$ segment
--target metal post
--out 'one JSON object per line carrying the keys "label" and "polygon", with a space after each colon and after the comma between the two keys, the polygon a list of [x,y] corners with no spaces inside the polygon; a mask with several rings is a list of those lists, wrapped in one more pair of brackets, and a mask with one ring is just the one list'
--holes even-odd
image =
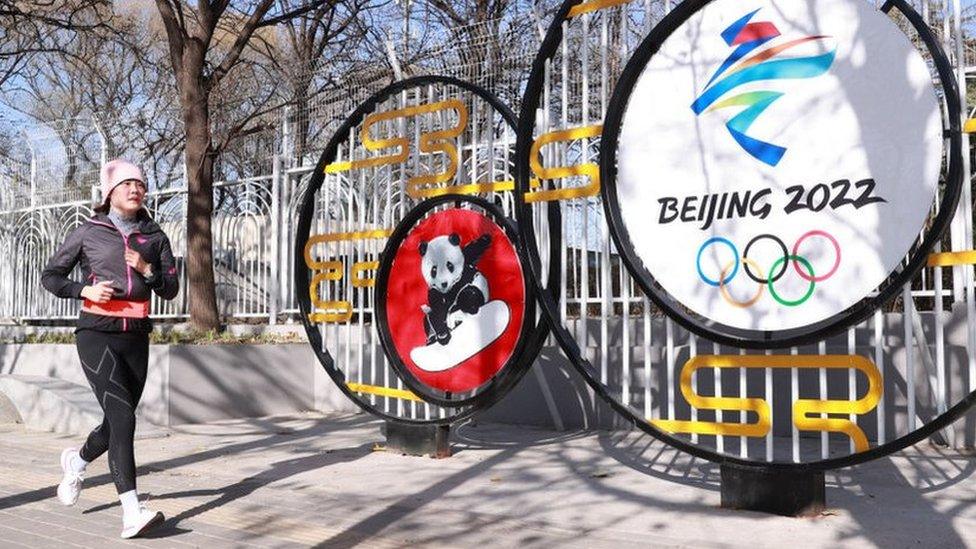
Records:
{"label": "metal post", "polygon": [[[291,119],[293,110],[291,106],[286,106],[284,110],[282,128],[282,141],[280,154],[285,163],[285,167],[289,167],[293,165],[292,161],[295,156],[293,150],[293,129]],[[279,166],[276,160],[275,165],[275,170]]]}
{"label": "metal post", "polygon": [[[26,132],[23,132],[26,141],[31,155],[30,168],[29,218],[30,230],[33,232],[37,230],[36,200],[37,176],[37,155],[35,149]],[[33,300],[29,290],[21,286],[21,293],[26,299],[22,298],[21,317],[27,317],[36,314],[35,310],[40,308]],[[32,251],[28,249],[28,254]],[[16,310],[16,304],[14,308]]]}
{"label": "metal post", "polygon": [[[969,154],[970,139],[968,134],[962,133],[964,186],[963,193],[951,226],[951,242],[953,251],[970,250],[973,246],[972,224],[971,219],[972,211],[971,170]],[[952,34],[945,37],[946,47],[954,46],[957,75],[962,116],[968,116],[968,106],[966,98],[966,72],[961,24],[961,0],[952,0]],[[965,301],[968,288],[972,287],[972,267],[966,267],[953,269],[953,299],[956,304]],[[964,119],[959,121],[960,126],[965,123]],[[972,356],[973,349],[969,348]]]}
{"label": "metal post", "polygon": [[[91,115],[92,121],[100,140],[100,158],[99,169],[103,168],[108,161],[109,154],[109,145],[106,133],[96,113]],[[92,185],[92,203],[99,204],[104,197],[101,196],[101,190],[99,184]]]}
{"label": "metal post", "polygon": [[[976,327],[973,322],[976,318],[976,298],[974,294],[973,265],[967,265],[963,267],[968,335],[968,373],[970,390],[976,389]],[[972,202],[972,191],[969,136],[965,131],[962,135],[964,184],[960,207],[957,211],[957,218],[962,214],[964,231],[962,242],[966,250],[973,249]],[[956,65],[960,104],[963,120],[957,121],[961,125],[965,123],[965,118],[968,114],[968,105],[966,97],[966,73],[964,43],[961,19],[962,8],[960,0],[952,0],[953,16],[953,34],[955,42]],[[955,250],[956,239],[954,234],[953,245]],[[954,296],[958,294],[954,286]]]}
{"label": "metal post", "polygon": [[184,155],[183,166],[183,192],[184,198],[182,206],[182,218],[184,241],[184,260],[182,272],[181,286],[183,289],[183,298],[181,306],[183,316],[189,317],[189,298],[190,290],[188,286],[188,263],[187,259],[190,253],[188,213],[188,203],[190,199],[188,183],[188,170]]}
{"label": "metal post", "polygon": [[410,0],[402,0],[403,6],[403,59],[409,59],[409,49],[410,15]]}
{"label": "metal post", "polygon": [[96,114],[92,114],[91,119],[92,117],[93,124],[99,136],[101,145],[100,150],[100,166],[102,166],[108,162],[108,156],[110,155],[108,139],[103,125]]}
{"label": "metal post", "polygon": [[[293,201],[292,197],[295,189],[292,183],[292,177],[299,177],[286,170],[282,170],[278,196],[279,226],[278,240],[279,252],[278,300],[279,306],[287,309],[292,306],[292,300],[288,294],[292,275],[291,254],[290,249],[293,231],[292,224],[292,213],[289,208]],[[293,319],[289,316],[285,323],[291,323]]]}
{"label": "metal post", "polygon": [[392,41],[386,39],[385,44],[388,58],[393,69],[395,78],[399,81],[404,79],[403,71],[395,52],[395,49]]}
{"label": "metal post", "polygon": [[270,325],[276,325],[279,308],[279,277],[281,260],[279,243],[281,230],[280,215],[280,199],[281,185],[279,180],[282,174],[281,165],[281,159],[280,155],[274,155],[273,162],[271,192],[271,229],[272,233],[271,244],[270,286],[267,291],[269,302],[269,321]]}
{"label": "metal post", "polygon": [[29,194],[29,206],[32,211],[35,207],[36,199],[37,171],[36,151],[29,137],[26,132],[22,130],[23,135],[31,156],[30,165],[30,170],[29,183],[30,187]]}

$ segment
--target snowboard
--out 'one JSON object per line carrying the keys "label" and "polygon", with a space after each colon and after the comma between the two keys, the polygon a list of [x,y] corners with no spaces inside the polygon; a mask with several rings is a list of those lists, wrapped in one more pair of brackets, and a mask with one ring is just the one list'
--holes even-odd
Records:
{"label": "snowboard", "polygon": [[503,334],[509,323],[511,315],[507,304],[499,299],[483,305],[475,314],[465,316],[464,320],[451,331],[452,337],[446,345],[438,342],[415,348],[410,353],[410,357],[417,367],[427,372],[442,372],[459,365],[477,354],[489,346]]}

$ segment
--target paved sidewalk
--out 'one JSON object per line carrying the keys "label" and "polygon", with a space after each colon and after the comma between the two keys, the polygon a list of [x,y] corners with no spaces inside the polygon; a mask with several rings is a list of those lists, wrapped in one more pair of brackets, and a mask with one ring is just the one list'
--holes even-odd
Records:
{"label": "paved sidewalk", "polygon": [[314,414],[183,427],[136,442],[140,490],[168,519],[151,539],[119,541],[120,511],[104,458],[92,465],[78,506],[62,508],[54,496],[59,476],[58,456],[62,447],[82,441],[48,433],[28,432],[18,425],[0,425],[0,547],[59,547],[295,547],[317,545],[332,547],[618,547],[623,546],[816,547],[829,546],[934,547],[976,546],[976,458],[946,452],[926,444],[888,459],[827,475],[829,512],[812,519],[793,519],[719,509],[718,467],[679,454],[639,433],[593,433],[561,434],[497,425],[464,425],[456,432],[455,456],[445,460],[399,456],[373,448],[380,439],[379,423],[361,415],[327,416]]}

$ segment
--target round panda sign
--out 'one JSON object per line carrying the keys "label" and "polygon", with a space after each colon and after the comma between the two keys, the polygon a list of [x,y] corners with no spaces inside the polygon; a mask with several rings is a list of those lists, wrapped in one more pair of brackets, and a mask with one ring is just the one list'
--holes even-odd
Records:
{"label": "round panda sign", "polygon": [[655,301],[699,334],[744,346],[787,346],[841,329],[878,304],[871,296],[888,295],[916,271],[945,223],[931,223],[938,213],[951,214],[959,183],[952,177],[939,205],[935,195],[943,174],[947,139],[934,74],[913,44],[888,16],[863,0],[760,0],[746,5],[737,0],[687,2],[654,30],[631,60],[620,80],[604,131],[602,162],[605,202],[612,232],[629,267]]}
{"label": "round panda sign", "polygon": [[393,366],[408,386],[426,400],[446,406],[468,405],[505,384],[519,357],[528,326],[526,318],[532,318],[530,291],[515,244],[513,227],[495,207],[479,198],[448,196],[423,203],[407,216],[391,238],[384,253],[378,278],[379,308],[378,323],[384,347]]}

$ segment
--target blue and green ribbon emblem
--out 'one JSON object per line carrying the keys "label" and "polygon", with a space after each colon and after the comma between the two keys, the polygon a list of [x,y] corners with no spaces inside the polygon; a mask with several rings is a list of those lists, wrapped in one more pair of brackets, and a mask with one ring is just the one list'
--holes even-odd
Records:
{"label": "blue and green ribbon emblem", "polygon": [[760,115],[784,94],[776,91],[752,91],[731,95],[735,90],[746,84],[763,81],[813,78],[824,74],[831,68],[836,56],[836,48],[825,54],[795,58],[779,58],[780,54],[807,42],[825,40],[828,36],[810,36],[775,45],[758,52],[758,48],[780,36],[780,32],[772,22],[750,22],[759,10],[757,9],[741,18],[723,31],[722,37],[729,46],[736,47],[710,79],[705,89],[691,106],[696,115],[728,108],[740,108],[741,112],[729,120],[726,126],[733,138],[753,157],[771,166],[776,166],[787,152],[786,148],[749,136],[748,130]]}

